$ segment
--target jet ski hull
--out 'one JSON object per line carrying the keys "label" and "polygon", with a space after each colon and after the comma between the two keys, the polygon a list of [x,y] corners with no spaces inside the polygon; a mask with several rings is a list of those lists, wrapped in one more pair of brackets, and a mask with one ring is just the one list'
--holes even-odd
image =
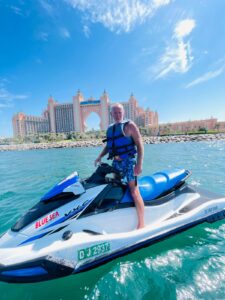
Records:
{"label": "jet ski hull", "polygon": [[32,212],[28,214],[30,222],[27,226],[27,219],[25,218],[0,238],[0,280],[12,283],[27,283],[36,282],[58,278],[90,270],[109,261],[160,241],[180,232],[204,222],[213,222],[225,218],[225,197],[193,187],[182,181],[176,188],[158,198],[145,202],[145,228],[136,231],[136,211],[133,203],[127,200],[126,189],[122,186],[104,184],[90,187],[79,197],[68,202],[63,205],[48,212],[38,219],[32,221]]}

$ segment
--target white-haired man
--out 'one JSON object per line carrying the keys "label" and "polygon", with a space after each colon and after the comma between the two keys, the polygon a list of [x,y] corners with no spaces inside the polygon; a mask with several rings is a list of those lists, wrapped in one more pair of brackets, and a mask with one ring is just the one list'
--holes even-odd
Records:
{"label": "white-haired man", "polygon": [[143,154],[144,154],[142,137],[141,136],[138,128],[135,123],[129,120],[124,120],[124,107],[119,103],[115,103],[111,108],[111,114],[114,120],[114,123],[108,127],[107,134],[107,144],[99,155],[95,161],[95,165],[101,162],[102,157],[109,153],[109,158],[113,160],[112,166],[121,173],[123,178],[126,178],[130,189],[131,195],[134,201],[137,210],[138,220],[137,229],[141,229],[145,226],[144,221],[144,203],[139,191],[136,180],[136,176],[142,173]]}

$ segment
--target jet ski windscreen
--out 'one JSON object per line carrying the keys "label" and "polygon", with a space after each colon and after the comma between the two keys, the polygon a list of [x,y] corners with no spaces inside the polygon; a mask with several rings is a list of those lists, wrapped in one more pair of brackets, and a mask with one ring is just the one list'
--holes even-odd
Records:
{"label": "jet ski windscreen", "polygon": [[57,196],[57,199],[55,196],[54,202],[52,198],[51,201],[46,202],[42,201],[39,202],[34,206],[24,215],[17,221],[15,225],[12,226],[11,230],[15,232],[17,232],[36,220],[52,211],[65,204],[78,198],[79,196],[78,194],[77,196],[72,193],[61,193],[63,194]]}

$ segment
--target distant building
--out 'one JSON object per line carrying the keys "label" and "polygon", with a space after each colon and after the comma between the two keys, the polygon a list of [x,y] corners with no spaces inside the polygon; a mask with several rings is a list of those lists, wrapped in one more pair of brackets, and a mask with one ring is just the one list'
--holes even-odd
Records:
{"label": "distant building", "polygon": [[135,97],[131,93],[130,99],[126,102],[119,102],[123,105],[125,112],[125,117],[128,119],[132,120],[140,127],[146,127],[150,129],[151,130],[151,134],[156,135],[158,134],[159,127],[158,120],[158,113],[153,111],[151,111],[148,107],[146,110],[138,106],[138,102]]}
{"label": "distant building", "polygon": [[186,133],[192,131],[207,130],[214,130],[218,128],[218,126],[217,124],[221,123],[221,127],[223,126],[222,123],[225,123],[225,122],[217,122],[217,119],[215,118],[211,118],[209,119],[201,120],[197,120],[181,122],[170,123],[160,124],[159,126],[159,130],[160,134],[165,134],[182,133]]}
{"label": "distant building", "polygon": [[23,113],[19,113],[15,115],[14,115],[12,120],[14,137],[23,137],[36,133],[45,133],[49,132],[49,122],[48,117],[46,114],[40,117],[26,115]]}
{"label": "distant building", "polygon": [[50,132],[63,133],[74,131],[74,118],[73,105],[72,103],[60,104],[56,102],[51,98],[48,101],[48,109],[47,109],[49,124]]}
{"label": "distant building", "polygon": [[225,121],[221,121],[223,122],[217,122],[216,127],[217,130],[221,131],[225,131]]}
{"label": "distant building", "polygon": [[[36,133],[43,133],[48,132],[57,133],[84,132],[87,128],[85,121],[92,112],[96,112],[101,120],[100,125],[101,130],[106,130],[110,123],[112,123],[112,119],[110,113],[110,108],[113,104],[110,100],[107,93],[104,91],[103,95],[98,99],[90,98],[86,100],[80,91],[73,97],[72,103],[59,103],[50,97],[48,101],[48,106],[42,117],[28,116],[23,113],[19,113],[14,116],[12,121],[13,123],[13,131],[15,137],[20,136],[22,137]],[[119,102],[123,105],[125,112],[125,117],[135,122],[139,127],[149,127],[153,134],[158,134],[158,113],[148,109],[146,110],[138,106],[138,102],[132,94],[128,102]]]}

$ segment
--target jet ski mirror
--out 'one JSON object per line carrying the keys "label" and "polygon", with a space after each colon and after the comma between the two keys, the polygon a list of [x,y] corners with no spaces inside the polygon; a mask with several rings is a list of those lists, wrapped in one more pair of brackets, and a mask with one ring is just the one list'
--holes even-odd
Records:
{"label": "jet ski mirror", "polygon": [[84,193],[85,191],[85,190],[81,182],[77,181],[79,182],[76,182],[69,186],[64,189],[63,192],[71,192],[75,195],[80,195]]}

